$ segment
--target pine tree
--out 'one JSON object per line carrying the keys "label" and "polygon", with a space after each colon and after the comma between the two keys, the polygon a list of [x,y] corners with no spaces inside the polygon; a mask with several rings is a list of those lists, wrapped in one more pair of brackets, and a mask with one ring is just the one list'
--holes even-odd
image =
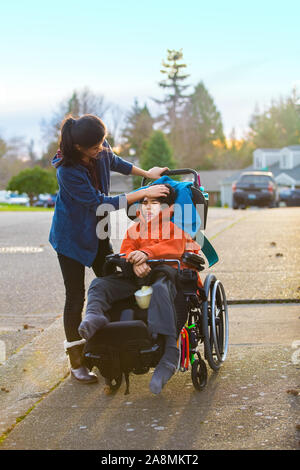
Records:
{"label": "pine tree", "polygon": [[166,110],[158,119],[162,121],[163,128],[167,128],[170,133],[176,126],[177,121],[180,117],[180,113],[182,106],[188,95],[183,95],[183,91],[190,86],[183,83],[190,75],[181,73],[183,68],[187,67],[185,63],[180,63],[183,59],[183,53],[181,48],[179,51],[167,49],[167,61],[162,61],[163,68],[159,71],[163,74],[167,75],[166,79],[159,82],[159,86],[168,92],[162,100],[155,99],[154,101],[157,103],[165,106]]}
{"label": "pine tree", "polygon": [[[148,170],[156,166],[163,167],[167,167],[170,169],[176,168],[176,162],[173,156],[173,153],[169,143],[163,132],[159,130],[155,130],[157,131],[153,131],[149,139],[144,142],[140,160],[140,167],[144,169],[144,170]],[[133,184],[134,188],[138,188],[141,183],[141,177],[137,176],[133,176]]]}
{"label": "pine tree", "polygon": [[149,139],[145,142],[143,151],[141,157],[141,167],[146,170],[148,170],[153,167],[156,166],[173,168],[174,169],[176,165],[171,147],[162,131],[157,130],[152,133]]}
{"label": "pine tree", "polygon": [[66,114],[71,114],[74,118],[78,118],[80,114],[80,103],[79,99],[78,94],[75,90],[69,100],[68,99]]}
{"label": "pine tree", "polygon": [[154,120],[151,115],[146,104],[142,108],[139,104],[137,99],[135,99],[134,104],[132,108],[128,114],[126,118],[126,126],[123,130],[122,136],[125,140],[125,147],[128,153],[130,149],[134,149],[136,157],[140,157],[142,149],[144,143],[150,136],[153,131]]}
{"label": "pine tree", "polygon": [[197,168],[209,168],[214,166],[210,156],[212,153],[214,142],[218,141],[225,145],[225,138],[223,130],[223,126],[220,112],[218,111],[213,99],[206,88],[202,80],[195,88],[188,101],[185,106],[182,117],[180,133],[182,137],[183,150],[182,151],[182,157],[185,164]]}
{"label": "pine tree", "polygon": [[163,106],[165,110],[156,119],[157,122],[166,134],[171,145],[174,150],[174,155],[179,162],[181,156],[180,135],[180,123],[183,107],[189,96],[183,93],[190,86],[184,83],[189,76],[190,75],[183,72],[183,69],[187,67],[185,63],[183,63],[183,53],[181,48],[179,51],[167,49],[167,60],[162,60],[162,69],[159,71],[167,77],[165,79],[159,82],[159,85],[166,93],[162,100],[154,99],[156,103]]}

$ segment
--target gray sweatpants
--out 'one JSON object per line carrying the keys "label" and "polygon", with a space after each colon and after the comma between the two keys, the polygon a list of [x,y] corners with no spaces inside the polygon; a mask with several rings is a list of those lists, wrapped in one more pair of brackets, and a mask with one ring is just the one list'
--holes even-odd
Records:
{"label": "gray sweatpants", "polygon": [[[152,285],[153,292],[148,310],[148,326],[151,333],[155,334],[159,334],[176,337],[176,312],[174,302],[175,297],[177,292],[176,287],[165,274],[160,274],[156,279]],[[127,298],[134,294],[139,288],[137,284],[134,280],[128,279],[123,277],[122,273],[116,273],[105,277],[95,278],[92,282],[89,288],[87,302],[86,315],[93,314],[105,314],[112,306],[115,301],[122,300]]]}

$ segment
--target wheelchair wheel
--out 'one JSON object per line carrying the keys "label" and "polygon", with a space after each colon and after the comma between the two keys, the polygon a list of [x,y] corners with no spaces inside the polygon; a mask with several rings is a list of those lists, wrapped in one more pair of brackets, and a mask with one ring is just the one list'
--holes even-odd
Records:
{"label": "wheelchair wheel", "polygon": [[193,384],[196,390],[201,391],[206,386],[207,382],[207,368],[205,363],[200,357],[194,361],[192,365],[191,376]]}
{"label": "wheelchair wheel", "polygon": [[205,280],[204,287],[207,297],[207,301],[203,302],[202,309],[202,326],[204,338],[204,353],[209,365],[213,370],[217,371],[225,360],[227,355],[228,347],[228,310],[225,292],[222,283],[213,275],[209,275]]}

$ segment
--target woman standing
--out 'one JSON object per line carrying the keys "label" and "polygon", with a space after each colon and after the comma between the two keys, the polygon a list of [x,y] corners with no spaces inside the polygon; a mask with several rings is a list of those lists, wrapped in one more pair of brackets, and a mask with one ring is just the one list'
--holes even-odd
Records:
{"label": "woman standing", "polygon": [[57,168],[57,178],[59,187],[49,240],[57,254],[64,282],[66,294],[63,320],[66,338],[64,345],[70,360],[71,368],[71,373],[75,378],[83,383],[92,383],[97,381],[97,376],[89,371],[82,363],[82,354],[85,340],[78,333],[85,297],[85,266],[92,267],[97,277],[101,276],[106,254],[113,252],[108,238],[101,240],[97,238],[96,229],[98,221],[96,211],[100,204],[108,204],[115,210],[121,209],[146,196],[151,197],[158,197],[165,196],[168,191],[165,185],[157,185],[131,193],[114,196],[108,196],[110,185],[110,171],[115,171],[127,175],[131,174],[156,179],[168,168],[155,167],[148,171],[138,168],[114,154],[105,138],[107,134],[107,129],[101,119],[93,115],[85,115],[77,119],[69,117],[62,122],[60,147],[51,164]]}

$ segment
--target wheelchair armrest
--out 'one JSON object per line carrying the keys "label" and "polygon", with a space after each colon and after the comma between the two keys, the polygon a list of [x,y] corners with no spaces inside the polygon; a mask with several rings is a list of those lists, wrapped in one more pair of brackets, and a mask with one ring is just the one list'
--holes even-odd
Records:
{"label": "wheelchair armrest", "polygon": [[109,268],[112,264],[113,265],[120,268],[125,275],[130,278],[134,275],[131,263],[127,263],[127,261],[125,257],[124,259],[125,253],[120,253],[122,254],[111,254],[106,256],[105,258],[105,262],[103,268],[103,270],[104,276],[108,274],[109,274]]}
{"label": "wheelchair armrest", "polygon": [[205,269],[205,260],[199,255],[195,253],[187,252],[185,252],[182,257],[182,259],[183,263],[184,263],[191,266],[195,268],[199,271],[201,271]]}
{"label": "wheelchair armrest", "polygon": [[149,259],[145,262],[150,263],[163,264],[170,263],[177,264],[177,271],[180,272],[180,260],[178,259]]}
{"label": "wheelchair armrest", "polygon": [[121,257],[125,256],[125,253],[114,253],[107,255],[105,258],[106,261],[109,262],[113,262],[119,260],[117,259],[121,259]]}

